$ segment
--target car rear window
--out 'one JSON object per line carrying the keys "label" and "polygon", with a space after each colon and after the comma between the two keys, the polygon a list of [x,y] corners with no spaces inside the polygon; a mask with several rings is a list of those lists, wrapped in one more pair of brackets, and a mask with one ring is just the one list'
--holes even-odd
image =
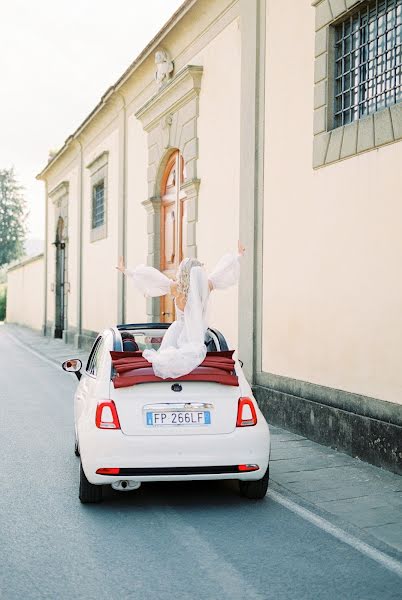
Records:
{"label": "car rear window", "polygon": [[121,331],[124,351],[135,351],[137,350],[142,351],[146,349],[153,349],[158,350],[161,344],[163,336],[165,332],[164,330],[152,331],[139,332],[127,331]]}

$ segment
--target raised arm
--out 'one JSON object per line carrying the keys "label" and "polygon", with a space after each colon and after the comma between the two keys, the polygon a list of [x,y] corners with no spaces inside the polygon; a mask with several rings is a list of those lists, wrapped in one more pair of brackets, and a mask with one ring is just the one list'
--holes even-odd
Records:
{"label": "raised arm", "polygon": [[237,283],[240,275],[240,260],[246,250],[239,241],[238,248],[238,254],[230,253],[226,254],[221,258],[212,272],[208,276],[210,290],[215,289],[225,289]]}
{"label": "raised arm", "polygon": [[137,290],[146,296],[153,297],[162,296],[171,292],[172,281],[166,276],[158,270],[153,267],[144,265],[140,265],[133,269],[129,269],[125,268],[124,262],[121,257],[117,269],[132,280]]}

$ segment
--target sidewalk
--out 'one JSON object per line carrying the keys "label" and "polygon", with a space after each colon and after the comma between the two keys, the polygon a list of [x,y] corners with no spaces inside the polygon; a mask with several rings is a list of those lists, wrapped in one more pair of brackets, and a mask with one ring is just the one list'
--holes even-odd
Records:
{"label": "sidewalk", "polygon": [[[358,460],[283,429],[271,426],[272,442],[270,484],[271,488],[306,508],[382,550],[402,559],[402,546],[402,477]],[[5,324],[0,327],[0,334],[9,334],[18,339],[21,343],[54,362],[59,364],[68,358],[80,358],[84,365],[89,353],[77,350],[58,339],[46,338],[26,328],[9,324]]]}

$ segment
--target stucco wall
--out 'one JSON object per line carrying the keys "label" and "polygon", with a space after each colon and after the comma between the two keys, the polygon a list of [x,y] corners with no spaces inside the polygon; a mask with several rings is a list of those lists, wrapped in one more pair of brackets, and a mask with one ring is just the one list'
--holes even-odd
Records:
{"label": "stucco wall", "polygon": [[67,301],[67,326],[76,328],[78,320],[77,312],[78,292],[77,284],[78,238],[78,215],[79,205],[78,201],[80,190],[78,159],[75,159],[73,167],[69,174],[69,192],[68,223],[67,227],[68,235],[68,256],[67,279],[69,283]]}
{"label": "stucco wall", "polygon": [[[198,126],[199,140],[199,150],[198,173],[200,181],[197,233],[198,258],[211,270],[222,255],[228,252],[237,252],[237,244],[239,236],[239,180],[240,158],[240,60],[241,44],[239,22],[237,18],[191,60],[192,64],[202,65],[204,69],[201,87]],[[225,334],[231,342],[232,347],[237,347],[237,313],[238,307],[236,286],[228,290],[215,292],[211,295],[210,310],[210,322]]]}
{"label": "stucco wall", "polygon": [[43,288],[44,282],[44,263],[43,254],[32,259],[22,262],[21,264],[10,269],[7,274],[7,308],[6,321],[10,323],[16,323],[30,327],[36,330],[41,330],[43,322],[44,304]]}
{"label": "stucco wall", "polygon": [[[148,242],[147,229],[147,216],[145,208],[141,203],[147,199],[147,178],[148,152],[146,135],[140,123],[132,113],[128,119],[127,127],[128,143],[127,180],[127,265],[133,267],[141,263],[146,264],[148,251],[147,246]],[[126,322],[147,322],[146,300],[134,287],[131,281],[127,278],[126,285]]]}
{"label": "stucco wall", "polygon": [[47,300],[47,321],[54,323],[55,319],[55,291],[56,269],[56,250],[53,244],[56,236],[56,226],[57,220],[55,211],[52,202],[48,200],[48,226],[47,249],[47,257],[46,261],[47,265],[47,284],[46,288]]}
{"label": "stucco wall", "polygon": [[[309,2],[284,3],[280,0],[267,0],[267,8],[265,170],[263,322],[263,371],[395,402],[402,401],[402,322],[400,316],[402,301],[402,280],[400,276],[402,241],[400,230],[402,207],[399,196],[402,143],[396,143],[314,171],[312,167],[314,52],[314,11]],[[284,45],[285,38],[293,42]]]}
{"label": "stucco wall", "polygon": [[117,119],[109,125],[107,133],[102,135],[100,140],[96,140],[84,150],[84,165],[88,165],[105,151],[109,152],[107,171],[107,188],[106,209],[107,237],[91,242],[92,188],[89,170],[84,167],[83,182],[83,234],[82,297],[82,325],[83,329],[96,332],[117,322],[117,280],[118,274],[115,268],[118,258],[117,232],[119,176],[119,135]]}

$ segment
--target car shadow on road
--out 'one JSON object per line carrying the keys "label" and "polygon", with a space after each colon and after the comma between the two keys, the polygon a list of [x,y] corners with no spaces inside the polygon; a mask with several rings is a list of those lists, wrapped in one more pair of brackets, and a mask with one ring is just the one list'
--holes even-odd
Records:
{"label": "car shadow on road", "polygon": [[[251,505],[260,505],[262,501],[254,501],[240,496],[238,482],[233,480],[225,481],[207,481],[143,483],[138,490],[127,492],[119,492],[114,490],[109,486],[104,486],[103,493],[103,503],[97,507],[106,507],[111,506],[120,508],[158,508],[168,506],[174,508],[197,510],[197,508],[204,509],[208,507],[215,508],[242,507],[246,504]],[[267,502],[268,496],[262,502]]]}

